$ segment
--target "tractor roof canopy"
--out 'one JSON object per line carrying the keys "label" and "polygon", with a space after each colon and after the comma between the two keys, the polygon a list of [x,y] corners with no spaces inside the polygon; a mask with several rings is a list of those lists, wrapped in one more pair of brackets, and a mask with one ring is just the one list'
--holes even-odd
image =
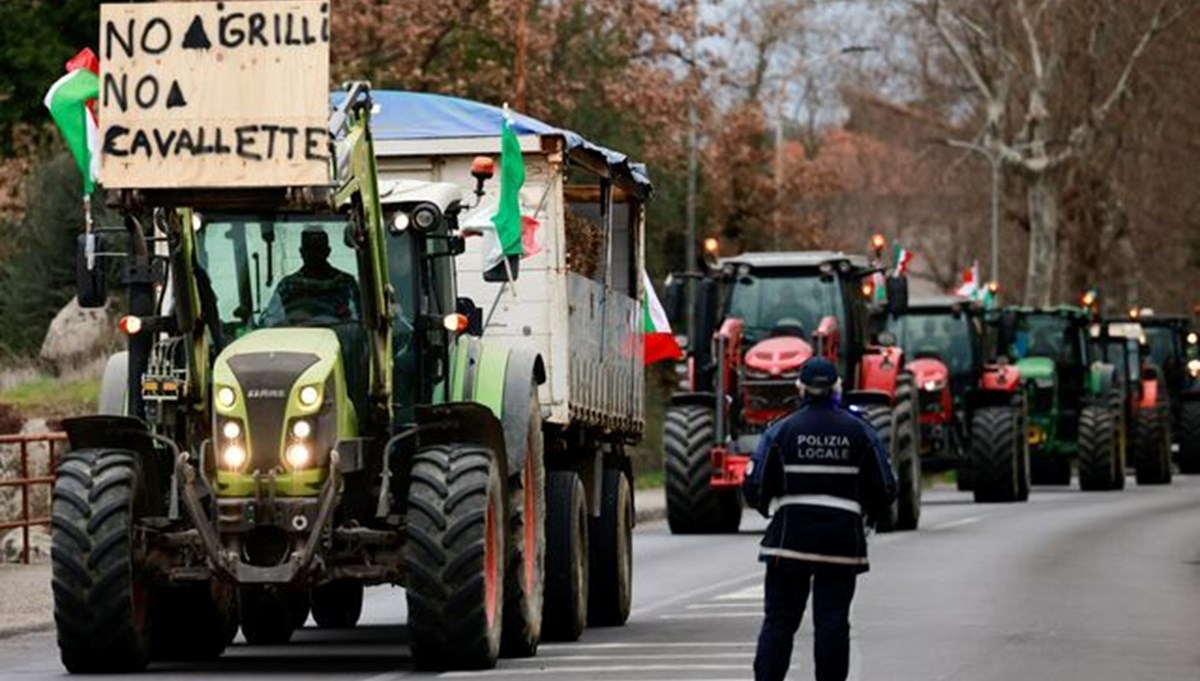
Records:
{"label": "tractor roof canopy", "polygon": [[908,306],[912,312],[926,314],[938,312],[950,313],[955,311],[976,310],[982,309],[979,303],[968,297],[956,295],[930,295],[910,298]]}
{"label": "tractor roof canopy", "polygon": [[721,265],[746,265],[752,268],[816,268],[826,264],[844,272],[866,270],[869,265],[867,259],[863,256],[831,251],[803,251],[801,252],[752,252],[721,259]]}

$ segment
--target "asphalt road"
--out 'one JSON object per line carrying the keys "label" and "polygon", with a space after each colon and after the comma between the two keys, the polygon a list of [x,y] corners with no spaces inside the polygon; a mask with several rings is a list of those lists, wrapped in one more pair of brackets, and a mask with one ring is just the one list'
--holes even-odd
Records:
{"label": "asphalt road", "polygon": [[[927,495],[920,532],[873,537],[873,570],[862,579],[855,604],[852,678],[891,681],[1186,680],[1200,679],[1200,478],[1178,478],[1169,488],[1130,488],[1120,493],[1083,493],[1069,489],[1037,489],[1028,505],[973,505],[966,495],[941,490]],[[440,675],[445,678],[544,679],[700,680],[748,679],[761,607],[761,567],[755,562],[756,532],[764,523],[746,518],[742,535],[719,537],[672,537],[661,522],[640,527],[635,539],[635,602],[630,624],[620,629],[590,629],[579,643],[544,645],[537,659],[503,661],[498,669],[482,673]],[[404,643],[404,597],[399,589],[379,589],[370,596],[361,628],[348,632],[301,631],[289,647],[267,648],[236,645],[219,661],[199,666],[154,666],[145,679],[196,679],[219,673],[223,679],[351,679],[367,681],[433,677],[412,671]],[[25,681],[62,677],[52,631],[0,640],[0,678]],[[792,678],[811,679],[811,633],[806,622],[797,643]]]}

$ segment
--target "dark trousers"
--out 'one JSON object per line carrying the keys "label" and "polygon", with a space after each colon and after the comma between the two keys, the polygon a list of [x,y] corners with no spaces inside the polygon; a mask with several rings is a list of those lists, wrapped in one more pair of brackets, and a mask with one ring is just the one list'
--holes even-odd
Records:
{"label": "dark trousers", "polygon": [[848,673],[850,644],[849,612],[856,585],[857,570],[850,567],[774,558],[767,562],[765,589],[765,616],[758,642],[754,668],[756,681],[783,681],[787,674],[793,649],[793,640],[802,620],[811,585],[813,596],[814,651],[816,681],[845,681]]}

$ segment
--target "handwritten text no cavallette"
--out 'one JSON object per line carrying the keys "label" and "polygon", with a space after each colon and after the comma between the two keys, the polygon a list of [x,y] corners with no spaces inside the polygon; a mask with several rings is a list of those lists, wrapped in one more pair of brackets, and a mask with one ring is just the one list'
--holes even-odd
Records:
{"label": "handwritten text no cavallette", "polygon": [[[141,23],[131,17],[121,26],[112,20],[105,22],[102,34],[103,60],[111,60],[115,53],[131,60],[140,54],[151,56],[161,55],[176,47],[187,50],[208,50],[214,47],[234,51],[273,47],[300,47],[329,42],[329,4],[321,4],[319,22],[309,15],[288,10],[243,12],[237,10],[238,4],[217,3],[216,32],[209,31],[200,15],[196,15],[180,37],[166,19],[157,16]],[[299,127],[265,122],[227,127],[215,125],[129,127],[110,125],[104,133],[103,153],[113,157],[143,156],[148,159],[184,156],[233,155],[246,161],[283,160],[324,160],[328,132],[323,126]],[[102,102],[105,107],[114,106],[119,110],[187,109],[187,96],[176,79],[165,87],[156,74],[147,73],[130,82],[129,74],[105,72],[102,87]]]}

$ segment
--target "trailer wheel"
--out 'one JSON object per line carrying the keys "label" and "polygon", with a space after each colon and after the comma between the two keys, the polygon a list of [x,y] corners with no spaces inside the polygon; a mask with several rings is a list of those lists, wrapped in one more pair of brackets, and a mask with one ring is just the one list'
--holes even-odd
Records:
{"label": "trailer wheel", "polygon": [[136,504],[140,469],[134,452],[112,449],[84,449],[64,453],[53,488],[51,568],[55,618],[61,661],[70,673],[128,672],[143,669],[149,660],[148,615],[148,588],[142,578],[141,569],[134,556]]}
{"label": "trailer wheel", "polygon": [[1026,474],[1023,466],[1025,434],[1018,411],[1011,407],[982,407],[973,414],[970,437],[970,445],[975,473],[974,486],[974,499],[976,503],[997,502],[1011,502],[1021,500],[1021,479]]}
{"label": "trailer wheel", "polygon": [[[866,406],[858,413],[876,432],[879,438],[887,448],[894,474],[896,472],[897,442],[896,432],[893,426],[894,421],[892,408],[886,405],[871,404]],[[898,516],[898,499],[890,507],[882,517],[874,518],[876,525],[876,531],[881,533],[894,531]]]}
{"label": "trailer wheel", "polygon": [[588,624],[594,626],[619,626],[625,623],[630,613],[632,590],[632,555],[633,497],[628,477],[619,469],[604,469],[600,517],[591,519],[589,528],[590,550]]}
{"label": "trailer wheel", "polygon": [[1180,424],[1178,462],[1181,473],[1194,474],[1200,473],[1200,398],[1185,401],[1180,405],[1179,426]]}
{"label": "trailer wheel", "polygon": [[534,384],[530,397],[524,455],[521,474],[512,478],[510,493],[510,543],[506,575],[504,619],[501,654],[506,657],[529,657],[535,655],[541,638],[544,589],[546,542],[544,529],[546,512],[544,450],[540,405]]}
{"label": "trailer wheel", "polygon": [[1079,431],[1079,487],[1086,491],[1115,490],[1123,487],[1124,475],[1124,464],[1121,458],[1121,447],[1124,434],[1120,416],[1121,410],[1119,406],[1114,410],[1110,405],[1087,405],[1081,411]]}
{"label": "trailer wheel", "polygon": [[709,452],[715,444],[715,432],[712,409],[701,406],[678,406],[669,408],[665,417],[663,434],[664,466],[668,524],[673,534],[695,534],[736,533],[740,524],[742,508],[739,490],[715,490],[711,483],[713,468]]}
{"label": "trailer wheel", "polygon": [[239,591],[239,609],[242,634],[250,645],[280,645],[288,643],[298,625],[298,608],[296,598],[290,589],[274,586],[243,586]]}
{"label": "trailer wheel", "polygon": [[489,449],[476,445],[455,444],[424,447],[414,458],[409,491],[404,555],[408,572],[407,597],[412,653],[417,666],[424,669],[482,669],[494,667],[499,653],[503,617],[507,518],[504,479],[496,455]]}
{"label": "trailer wheel", "polygon": [[895,530],[916,530],[919,524],[922,492],[921,486],[920,427],[916,393],[911,376],[905,375],[898,379],[895,415],[897,449],[896,458],[898,470],[898,497]]}
{"label": "trailer wheel", "polygon": [[1154,485],[1169,484],[1172,478],[1171,461],[1171,439],[1169,413],[1160,407],[1150,409],[1139,409],[1135,426],[1136,458],[1136,480],[1139,485]]}
{"label": "trailer wheel", "polygon": [[156,586],[151,589],[150,609],[152,626],[150,632],[151,655],[153,659],[174,660],[207,660],[219,657],[224,651],[229,639],[228,632],[231,627],[236,631],[236,591],[234,587],[215,579],[210,581],[174,586]]}
{"label": "trailer wheel", "polygon": [[546,640],[575,641],[581,636],[587,621],[589,578],[589,558],[588,518],[585,490],[577,474],[571,471],[550,471],[547,476],[546,538],[547,544],[543,636]]}
{"label": "trailer wheel", "polygon": [[313,618],[319,627],[335,629],[353,628],[357,623],[361,615],[363,601],[364,587],[362,583],[354,580],[340,579],[312,588],[310,600]]}

